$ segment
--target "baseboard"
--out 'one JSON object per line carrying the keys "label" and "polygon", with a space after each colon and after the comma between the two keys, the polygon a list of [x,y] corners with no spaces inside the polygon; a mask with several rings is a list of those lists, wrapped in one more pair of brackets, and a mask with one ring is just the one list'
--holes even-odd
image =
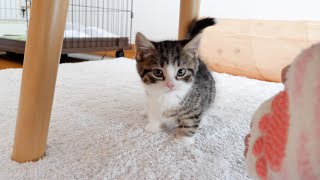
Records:
{"label": "baseboard", "polygon": [[[125,56],[126,57],[132,59],[136,58],[135,57],[135,46],[133,45],[131,45],[131,49],[129,50],[124,50]],[[90,53],[93,54],[102,56],[106,56],[115,57],[116,51],[101,51],[97,52]]]}

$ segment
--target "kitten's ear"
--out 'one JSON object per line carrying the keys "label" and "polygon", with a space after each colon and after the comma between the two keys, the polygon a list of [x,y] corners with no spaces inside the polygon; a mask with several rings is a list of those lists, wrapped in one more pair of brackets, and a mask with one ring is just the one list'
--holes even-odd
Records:
{"label": "kitten's ear", "polygon": [[201,38],[201,34],[200,34],[195,37],[183,47],[183,50],[187,52],[192,52],[190,53],[195,54],[197,53]]}
{"label": "kitten's ear", "polygon": [[154,45],[141,33],[139,31],[136,35],[135,41],[136,51],[136,57],[137,61],[138,61],[145,57],[150,56],[153,52],[154,54],[155,49]]}

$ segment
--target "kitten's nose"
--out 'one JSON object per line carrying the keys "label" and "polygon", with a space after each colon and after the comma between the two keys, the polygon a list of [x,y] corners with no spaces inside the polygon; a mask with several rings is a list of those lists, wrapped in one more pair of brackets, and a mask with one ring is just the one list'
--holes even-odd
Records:
{"label": "kitten's nose", "polygon": [[174,86],[172,82],[166,82],[166,86],[171,90],[175,87]]}

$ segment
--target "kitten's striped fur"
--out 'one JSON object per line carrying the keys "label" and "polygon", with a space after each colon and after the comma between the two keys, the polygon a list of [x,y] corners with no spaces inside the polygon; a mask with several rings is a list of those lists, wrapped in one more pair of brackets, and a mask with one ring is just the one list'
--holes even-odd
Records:
{"label": "kitten's striped fur", "polygon": [[178,125],[177,134],[187,137],[192,137],[196,132],[199,127],[203,115],[211,105],[215,96],[215,83],[211,74],[208,70],[205,64],[199,57],[197,51],[200,39],[200,34],[204,28],[215,24],[213,17],[194,21],[190,27],[186,40],[153,42],[149,40],[140,33],[136,34],[136,42],[137,52],[136,56],[137,64],[137,70],[145,86],[147,93],[147,97],[149,112],[148,114],[150,122],[145,129],[153,131],[160,126],[160,121],[163,117],[176,119]]}
{"label": "kitten's striped fur", "polygon": [[191,89],[186,96],[177,107],[168,110],[164,112],[164,116],[168,118],[175,118],[179,125],[178,130],[181,135],[189,136],[190,137],[194,135],[200,124],[203,114],[206,112],[213,102],[215,97],[215,90],[214,81],[211,74],[207,69],[206,65],[200,60],[199,68],[194,78],[194,83]]}

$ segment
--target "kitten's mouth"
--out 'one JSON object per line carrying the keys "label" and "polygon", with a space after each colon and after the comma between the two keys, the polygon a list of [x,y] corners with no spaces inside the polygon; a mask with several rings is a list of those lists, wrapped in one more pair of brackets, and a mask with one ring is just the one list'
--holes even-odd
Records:
{"label": "kitten's mouth", "polygon": [[176,91],[178,89],[176,88],[172,88],[174,89],[169,89],[165,90],[166,93],[170,93]]}

